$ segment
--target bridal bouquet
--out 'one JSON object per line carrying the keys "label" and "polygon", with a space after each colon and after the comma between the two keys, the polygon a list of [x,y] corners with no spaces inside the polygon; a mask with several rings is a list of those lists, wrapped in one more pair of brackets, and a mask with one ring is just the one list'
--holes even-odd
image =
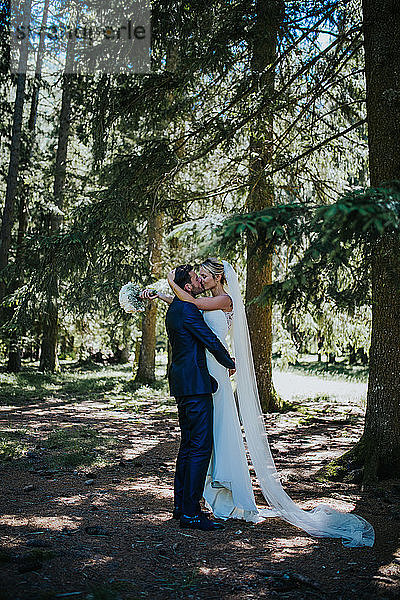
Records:
{"label": "bridal bouquet", "polygon": [[[119,302],[124,311],[129,313],[142,312],[145,310],[147,302],[140,297],[140,293],[144,290],[141,287],[133,282],[129,282],[122,287],[119,293]],[[170,292],[170,288],[166,279],[161,279],[152,284],[151,291],[155,293],[159,292],[164,294]]]}
{"label": "bridal bouquet", "polygon": [[122,287],[119,293],[119,302],[124,311],[129,313],[142,312],[145,310],[146,304],[144,300],[140,298],[140,293],[142,292],[142,288],[138,285],[132,282],[129,282]]}

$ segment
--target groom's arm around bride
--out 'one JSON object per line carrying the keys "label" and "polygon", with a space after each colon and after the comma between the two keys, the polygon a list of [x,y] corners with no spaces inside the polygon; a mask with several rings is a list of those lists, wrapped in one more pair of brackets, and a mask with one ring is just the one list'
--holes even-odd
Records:
{"label": "groom's arm around bride", "polygon": [[217,383],[209,374],[206,362],[205,347],[213,354],[218,362],[228,369],[235,370],[235,364],[225,347],[205,322],[200,311],[194,304],[181,301],[176,297],[168,309],[166,319],[167,332],[172,348],[172,361],[168,375],[171,395],[176,397],[185,395],[214,393],[217,388]]}

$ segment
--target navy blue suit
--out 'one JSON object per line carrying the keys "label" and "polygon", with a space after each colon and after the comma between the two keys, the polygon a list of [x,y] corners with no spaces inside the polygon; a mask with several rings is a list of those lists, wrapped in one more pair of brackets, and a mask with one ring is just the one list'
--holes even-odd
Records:
{"label": "navy blue suit", "polygon": [[166,327],[172,350],[172,361],[168,375],[171,395],[176,397],[178,405],[179,422],[181,430],[181,443],[177,459],[174,486],[175,504],[187,515],[192,516],[200,513],[200,501],[203,492],[205,479],[212,451],[213,419],[212,393],[216,391],[218,384],[209,374],[206,363],[205,348],[209,350],[221,364],[227,368],[236,368],[228,352],[218,338],[206,324],[198,308],[192,303],[174,298],[168,309],[166,317]]}

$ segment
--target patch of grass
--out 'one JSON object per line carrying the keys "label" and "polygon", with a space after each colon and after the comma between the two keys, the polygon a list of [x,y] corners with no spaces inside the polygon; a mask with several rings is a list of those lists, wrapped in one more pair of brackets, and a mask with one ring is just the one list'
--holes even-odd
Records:
{"label": "patch of grass", "polygon": [[45,374],[38,372],[36,367],[31,364],[24,366],[21,373],[13,374],[4,372],[0,373],[0,405],[8,405],[23,406],[35,402],[58,401],[66,404],[79,402],[93,399],[105,401],[109,403],[110,408],[125,410],[135,413],[139,413],[142,405],[147,404],[151,401],[160,401],[160,410],[165,412],[169,410],[167,405],[174,405],[174,400],[169,397],[167,382],[165,378],[150,385],[146,385],[133,381],[131,364],[123,365],[98,366],[94,369],[76,363],[63,365],[64,371],[53,374]]}
{"label": "patch of grass", "polygon": [[139,414],[142,407],[147,405],[152,401],[157,400],[160,404],[159,412],[171,412],[171,406],[175,406],[175,400],[168,396],[165,382],[158,382],[154,385],[141,384],[131,380],[122,384],[121,388],[121,393],[111,397],[108,404],[108,408],[114,410],[124,410],[135,414]]}
{"label": "patch of grass", "polygon": [[322,403],[331,402],[331,398],[328,394],[324,393],[322,394],[318,394],[307,400],[310,401],[320,403]]}
{"label": "patch of grass", "polygon": [[282,399],[280,401],[278,410],[275,412],[282,414],[289,412],[296,411],[298,410],[299,404],[298,402],[292,402]]}
{"label": "patch of grass", "polygon": [[[176,414],[175,400],[169,397],[166,378],[149,385],[146,385],[133,381],[131,364],[123,365],[102,366],[92,369],[76,364],[63,365],[64,371],[60,373],[50,374],[39,373],[33,364],[25,365],[20,374],[0,373],[0,405],[10,405],[25,406],[31,403],[44,402],[63,404],[77,404],[83,401],[96,400],[105,402],[110,410],[123,410],[138,416],[150,405],[158,405],[157,412],[163,415]],[[48,460],[50,466],[72,466],[99,464],[99,446],[110,445],[105,439],[87,440],[82,432],[75,433],[70,444],[67,439],[72,435],[63,433],[50,436],[43,446],[54,451]],[[8,439],[0,447],[0,459],[7,460],[21,457],[24,449]],[[60,447],[57,452],[57,443]],[[53,448],[48,447],[53,443]],[[57,435],[62,436],[58,440]]]}
{"label": "patch of grass", "polygon": [[0,405],[14,405],[18,406],[23,405],[28,402],[41,400],[46,397],[54,395],[57,388],[57,375],[42,374],[38,372],[27,371],[16,374],[8,373],[0,373]]}
{"label": "patch of grass", "polygon": [[155,381],[151,383],[143,383],[135,381],[136,380],[132,378],[124,382],[123,387],[123,391],[128,392],[136,392],[142,390],[144,388],[149,390],[156,391],[164,392],[167,388],[167,384],[166,380]]}
{"label": "patch of grass", "polygon": [[365,383],[368,378],[369,367],[361,365],[349,365],[343,362],[339,363],[329,364],[322,362],[308,361],[303,359],[294,365],[290,365],[286,371],[305,375],[313,375],[325,378],[338,379],[348,381]]}
{"label": "patch of grass", "polygon": [[50,374],[41,373],[31,365],[24,367],[20,373],[16,374],[0,372],[0,405],[14,405],[18,406],[25,405],[31,402],[38,402],[59,397],[65,402],[77,402],[93,397],[102,397],[121,387],[124,381],[131,379],[132,373],[130,365],[107,366],[95,371],[78,369],[70,366],[60,373]]}
{"label": "patch of grass", "polygon": [[42,444],[42,446],[52,451],[48,461],[51,466],[66,466],[75,467],[83,465],[90,465],[102,463],[106,460],[107,454],[117,443],[113,437],[101,435],[94,429],[90,429],[86,426],[69,426],[51,432],[47,438]]}
{"label": "patch of grass", "polygon": [[97,377],[81,377],[74,380],[64,382],[61,387],[62,393],[79,397],[83,397],[87,398],[91,396],[97,396],[115,389],[118,385],[119,381],[118,378],[101,377],[96,373]]}
{"label": "patch of grass", "polygon": [[21,458],[29,447],[29,443],[25,430],[0,430],[0,463]]}
{"label": "patch of grass", "polygon": [[337,481],[342,480],[347,471],[344,466],[335,461],[331,461],[327,466],[322,468],[318,473],[317,480],[321,482],[330,481]]}
{"label": "patch of grass", "polygon": [[299,425],[303,425],[307,426],[313,424],[315,421],[315,417],[311,415],[308,415],[308,416],[301,418],[298,420]]}
{"label": "patch of grass", "polygon": [[329,407],[325,407],[321,409],[313,408],[311,413],[310,408],[305,408],[305,405],[312,403],[316,403],[320,404],[325,403],[330,403],[332,398],[327,394],[322,394],[304,398],[300,396],[296,396],[290,401],[284,400],[282,406],[278,413],[297,412],[308,415],[318,413],[324,413],[329,412],[330,408]]}

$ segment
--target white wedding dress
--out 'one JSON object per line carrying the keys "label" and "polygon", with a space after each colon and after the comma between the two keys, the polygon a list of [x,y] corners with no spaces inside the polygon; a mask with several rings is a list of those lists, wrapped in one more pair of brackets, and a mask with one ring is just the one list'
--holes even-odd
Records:
{"label": "white wedding dress", "polygon": [[[273,512],[257,508],[254,497],[240,423],[232,387],[227,369],[220,364],[210,352],[206,350],[207,367],[210,373],[218,383],[218,389],[213,395],[214,416],[213,427],[213,451],[207,476],[203,495],[206,502],[206,507],[212,511],[215,517],[223,519],[232,518],[243,519],[247,521],[258,522],[264,519],[262,513],[267,512],[269,516],[274,516]],[[229,328],[232,323],[233,312],[227,313],[221,310],[203,311],[203,316],[206,323],[228,350],[227,337]]]}
{"label": "white wedding dress", "polygon": [[[341,538],[343,545],[350,547],[373,546],[375,537],[374,528],[365,519],[353,513],[344,513],[322,503],[311,510],[303,510],[290,498],[283,488],[270,450],[258,393],[246,316],[236,272],[228,262],[222,260],[229,293],[233,303],[233,311],[227,314],[220,310],[202,312],[205,321],[224,345],[228,348],[226,339],[229,329],[237,371],[236,375],[238,406],[235,402],[228,371],[206,350],[207,364],[210,374],[218,381],[218,390],[213,394],[214,412],[214,446],[203,494],[208,508],[219,518],[237,518],[255,522],[261,521],[268,517],[277,516],[317,537]],[[268,507],[261,509],[256,506],[246,456],[240,421],[242,422],[249,454],[266,503]]]}

